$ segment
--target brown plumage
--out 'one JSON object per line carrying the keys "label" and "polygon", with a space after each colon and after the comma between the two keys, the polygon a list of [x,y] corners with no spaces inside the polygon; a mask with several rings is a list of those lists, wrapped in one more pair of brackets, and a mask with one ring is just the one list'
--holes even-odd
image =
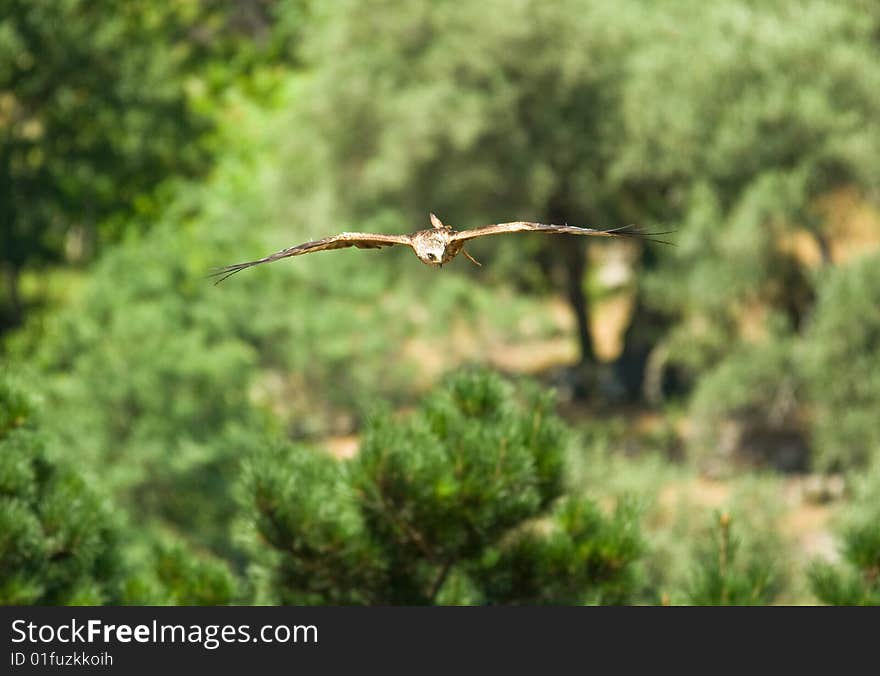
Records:
{"label": "brown plumage", "polygon": [[313,252],[351,247],[366,249],[382,248],[400,244],[409,246],[424,264],[441,267],[461,253],[475,265],[481,265],[463,249],[466,241],[485,236],[519,232],[538,232],[550,234],[584,235],[610,237],[635,237],[656,242],[667,243],[652,236],[667,233],[643,233],[629,226],[605,230],[563,225],[553,225],[529,222],[514,222],[490,225],[468,230],[458,231],[444,224],[432,213],[430,217],[432,228],[401,235],[344,232],[340,234],[291,247],[257,260],[226,266],[215,270],[211,275],[218,277],[216,284],[241,270],[257,265]]}

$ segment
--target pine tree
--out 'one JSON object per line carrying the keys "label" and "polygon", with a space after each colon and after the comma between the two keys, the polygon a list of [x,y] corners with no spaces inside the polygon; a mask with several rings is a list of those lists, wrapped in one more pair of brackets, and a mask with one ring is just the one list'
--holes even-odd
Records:
{"label": "pine tree", "polygon": [[250,516],[254,556],[261,562],[259,587],[264,598],[285,603],[405,604],[626,602],[633,594],[633,564],[641,552],[641,539],[633,510],[622,507],[610,517],[588,500],[563,497],[564,454],[569,433],[552,411],[552,399],[545,393],[530,388],[515,389],[495,374],[467,372],[452,377],[425,398],[417,410],[403,419],[386,414],[375,417],[354,460],[340,462],[321,452],[299,446],[275,446],[253,456],[247,464],[241,495]]}
{"label": "pine tree", "polygon": [[47,451],[45,439],[35,427],[32,406],[21,393],[6,380],[0,379],[0,604],[97,604],[121,601],[122,564],[119,554],[119,521],[108,501],[66,463],[54,460]]}
{"label": "pine tree", "polygon": [[775,600],[780,592],[782,580],[779,567],[767,551],[760,548],[745,549],[742,545],[742,540],[732,532],[732,519],[730,513],[722,512],[717,515],[715,525],[703,540],[698,543],[696,565],[691,582],[686,592],[688,603],[692,605],[765,605]]}
{"label": "pine tree", "polygon": [[38,429],[36,411],[25,396],[5,378],[0,378],[0,604],[45,605],[155,604],[212,605],[231,603],[240,594],[235,578],[223,562],[196,551],[177,538],[157,533],[143,524],[133,528],[127,515],[53,450],[51,437]]}

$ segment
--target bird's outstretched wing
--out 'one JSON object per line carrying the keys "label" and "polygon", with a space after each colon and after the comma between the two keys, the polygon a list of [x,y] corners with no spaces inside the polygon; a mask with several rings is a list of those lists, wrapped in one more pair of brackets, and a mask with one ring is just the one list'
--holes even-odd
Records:
{"label": "bird's outstretched wing", "polygon": [[518,221],[514,222],[495,224],[457,232],[453,236],[453,240],[464,241],[486,236],[519,232],[540,232],[550,234],[560,234],[614,237],[632,237],[665,244],[671,243],[654,238],[655,235],[669,234],[665,232],[643,232],[631,225],[608,229],[601,229],[585,228],[567,225],[557,225]]}
{"label": "bird's outstretched wing", "polygon": [[400,244],[412,246],[410,235],[377,234],[369,233],[345,233],[305,243],[287,248],[257,260],[235,264],[218,268],[211,272],[211,276],[217,278],[216,285],[230,276],[244,269],[261,264],[268,263],[281,259],[326,250],[354,247],[365,249],[381,248]]}

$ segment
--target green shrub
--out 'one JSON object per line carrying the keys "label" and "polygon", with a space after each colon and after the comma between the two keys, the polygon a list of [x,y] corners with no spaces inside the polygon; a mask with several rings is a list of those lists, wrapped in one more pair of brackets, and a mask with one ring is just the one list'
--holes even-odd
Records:
{"label": "green shrub", "polygon": [[809,578],[813,592],[822,602],[832,605],[880,605],[880,504],[876,498],[880,487],[880,466],[857,485],[852,505],[845,517],[840,532],[841,545],[840,550],[841,562],[815,561],[809,571]]}
{"label": "green shrub", "polygon": [[180,537],[165,533],[158,533],[152,529],[131,538],[125,554],[130,573],[125,580],[122,603],[134,605],[189,605],[208,606],[225,605],[247,599],[246,591],[232,572],[226,562],[203,551],[196,550]]}
{"label": "green shrub", "polygon": [[417,410],[404,419],[379,414],[371,423],[356,458],[342,463],[304,447],[282,447],[255,454],[248,462],[241,492],[249,511],[252,548],[261,565],[261,597],[291,603],[454,604],[459,603],[545,603],[625,602],[632,594],[632,565],[642,550],[633,511],[622,508],[609,518],[592,502],[560,499],[567,431],[552,411],[552,398],[529,387],[516,391],[498,376],[487,373],[463,373],[453,377],[426,397]]}
{"label": "green shrub", "polygon": [[633,564],[643,553],[644,545],[638,527],[637,510],[633,502],[621,502],[609,519],[592,500],[565,498],[558,503],[549,520],[517,534],[501,546],[489,548],[471,570],[471,574],[483,590],[485,602],[492,604],[618,604],[632,601],[638,574]]}
{"label": "green shrub", "polygon": [[741,539],[733,535],[730,513],[717,514],[715,527],[710,530],[698,544],[695,569],[691,581],[686,590],[686,597],[690,605],[766,605],[777,599],[782,587],[781,571],[771,552],[759,547],[743,548]]}
{"label": "green shrub", "polygon": [[195,551],[177,537],[159,536],[143,522],[133,525],[130,518],[60,456],[59,449],[50,447],[52,439],[37,428],[33,407],[18,389],[0,377],[0,604],[46,605],[155,604],[210,605],[230,603],[239,597],[238,583],[224,562]]}
{"label": "green shrub", "polygon": [[791,471],[806,469],[810,459],[809,434],[804,421],[804,394],[793,339],[772,337],[760,343],[742,347],[732,352],[700,380],[689,407],[694,428],[689,443],[689,449],[704,471],[716,476],[740,467],[771,468]]}
{"label": "green shrub", "polygon": [[806,336],[805,354],[801,360],[807,382],[809,395],[815,409],[814,442],[816,464],[823,469],[843,469],[867,465],[880,449],[880,425],[877,420],[880,409],[880,254],[875,253],[860,258],[847,265],[830,270],[820,284],[818,301],[814,316]]}
{"label": "green shrub", "polygon": [[120,539],[119,520],[108,502],[66,463],[55,461],[47,451],[44,437],[34,426],[32,408],[23,396],[5,380],[0,379],[0,604],[97,604],[119,601],[122,566],[118,547]]}

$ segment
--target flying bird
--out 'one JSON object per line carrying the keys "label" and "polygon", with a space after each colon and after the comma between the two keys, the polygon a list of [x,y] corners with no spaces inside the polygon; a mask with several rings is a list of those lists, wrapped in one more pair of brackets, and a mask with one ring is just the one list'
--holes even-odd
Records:
{"label": "flying bird", "polygon": [[259,259],[218,268],[211,275],[217,277],[216,284],[247,268],[281,259],[320,251],[353,247],[361,249],[375,249],[399,245],[409,246],[425,265],[440,267],[452,260],[460,253],[477,266],[482,265],[463,248],[466,242],[480,237],[518,232],[539,232],[543,233],[611,237],[635,237],[666,244],[670,242],[654,239],[652,235],[660,235],[668,233],[644,233],[629,226],[603,230],[565,225],[555,225],[520,221],[482,226],[474,229],[458,231],[445,224],[432,212],[429,219],[433,227],[408,234],[390,234],[347,232],[287,248]]}

